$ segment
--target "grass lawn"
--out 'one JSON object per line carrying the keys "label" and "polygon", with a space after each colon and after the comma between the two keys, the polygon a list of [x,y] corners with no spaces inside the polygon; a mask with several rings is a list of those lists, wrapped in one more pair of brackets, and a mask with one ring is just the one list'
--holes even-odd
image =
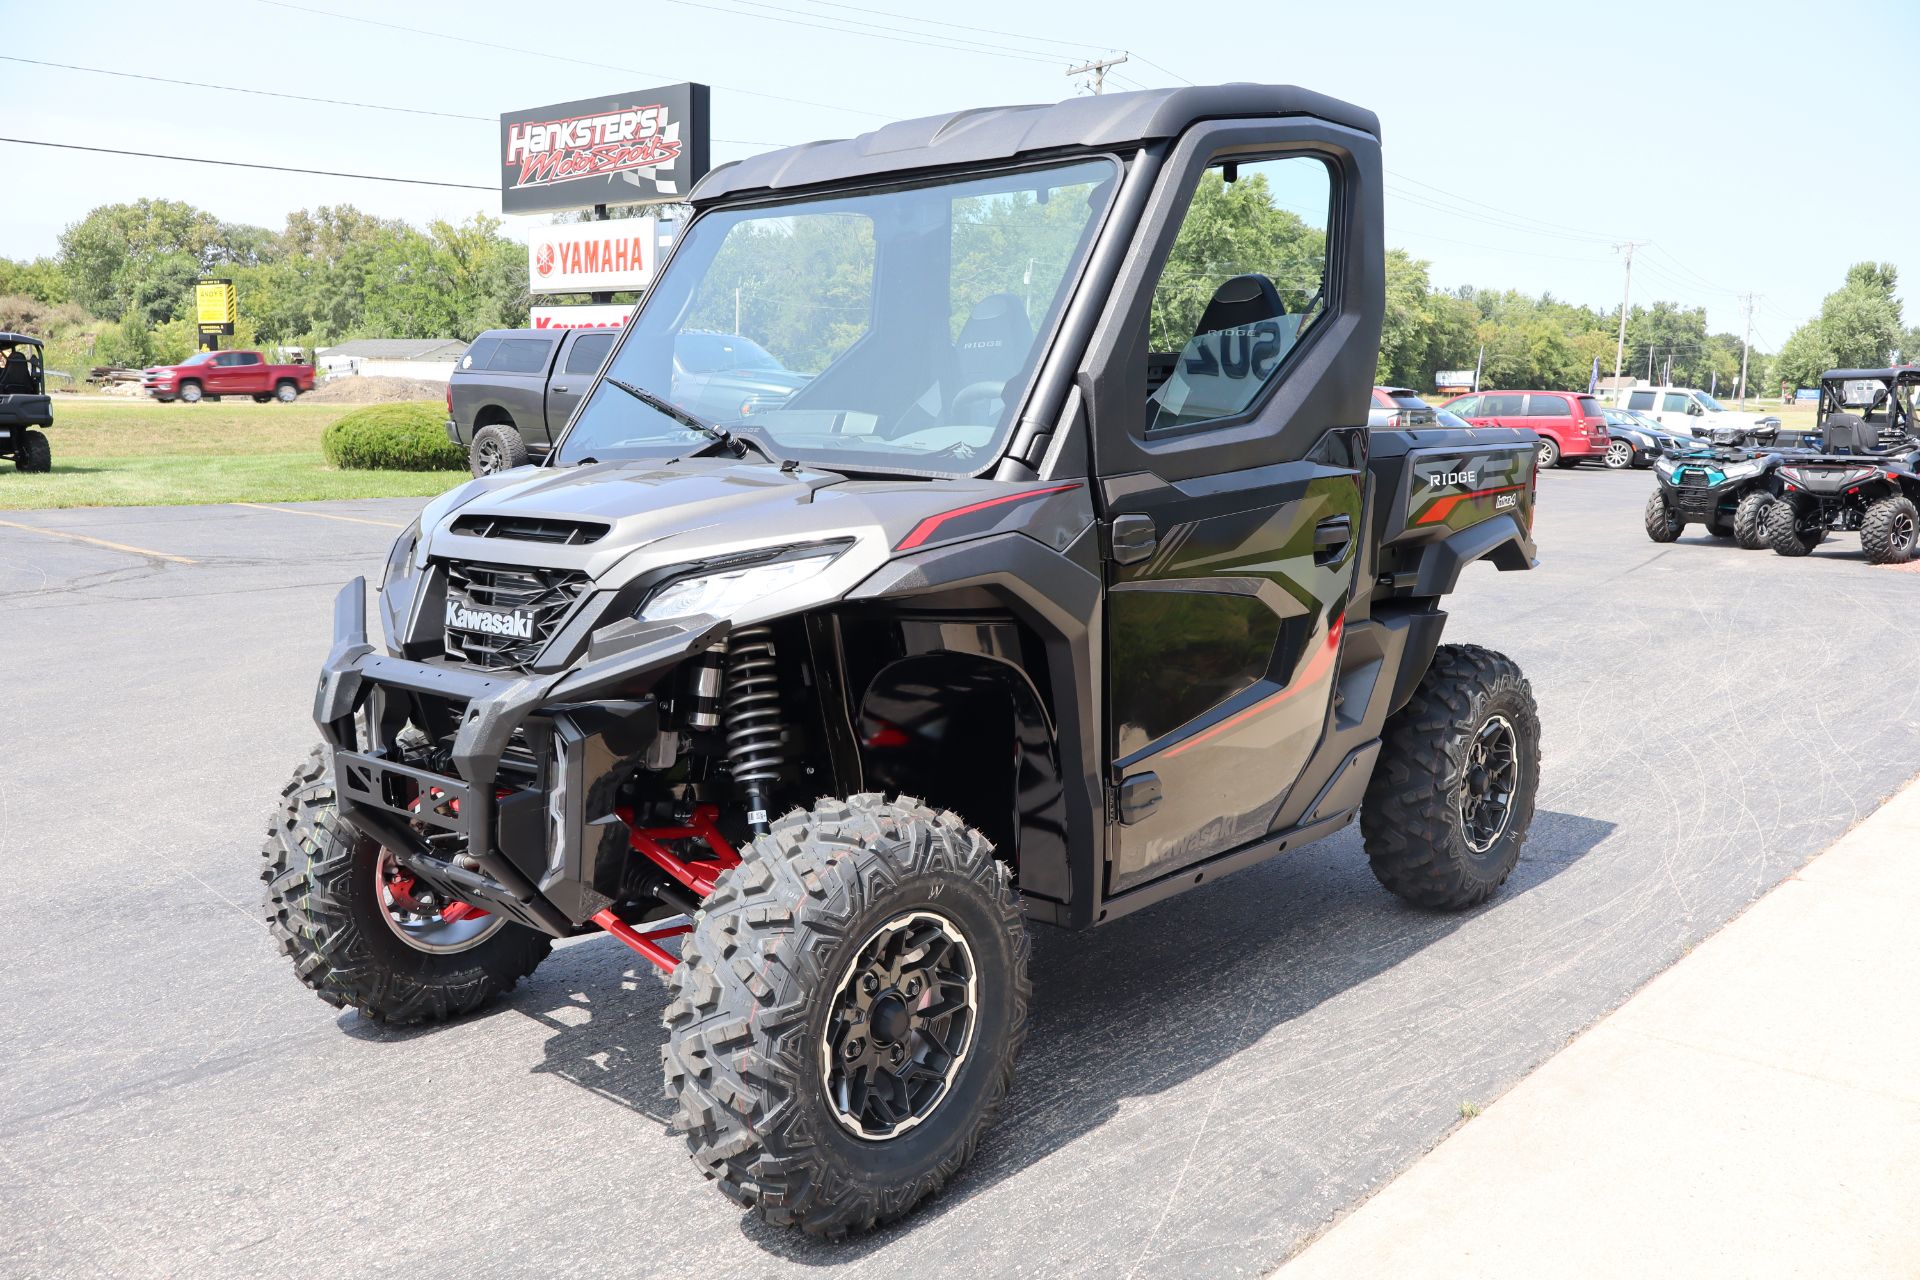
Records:
{"label": "grass lawn", "polygon": [[238,501],[273,502],[370,497],[429,496],[446,490],[465,476],[465,471],[408,472],[342,471],[329,467],[320,451],[320,433],[333,421],[360,406],[233,402],[191,405],[136,399],[124,401],[54,399],[54,426],[47,432],[53,451],[53,470],[46,475],[24,475],[0,460],[0,509],[214,503]]}

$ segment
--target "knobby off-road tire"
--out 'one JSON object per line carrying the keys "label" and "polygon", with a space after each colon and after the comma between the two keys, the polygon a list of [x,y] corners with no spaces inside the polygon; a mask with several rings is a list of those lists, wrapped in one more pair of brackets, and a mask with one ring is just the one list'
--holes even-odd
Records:
{"label": "knobby off-road tire", "polygon": [[464,950],[427,952],[405,941],[381,906],[379,845],[356,832],[336,811],[330,758],[325,748],[317,746],[287,784],[263,848],[267,924],[281,951],[292,959],[299,979],[329,1005],[354,1008],[371,1020],[396,1024],[439,1022],[476,1010],[530,974],[551,949],[550,937],[505,920]]}
{"label": "knobby off-road tire", "polygon": [[474,436],[470,452],[470,467],[472,475],[477,478],[526,465],[529,459],[528,451],[523,439],[516,429],[509,425],[495,424],[481,428]]}
{"label": "knobby off-road tire", "polygon": [[[1388,720],[1382,750],[1363,802],[1361,826],[1372,872],[1386,888],[1412,904],[1457,911],[1485,902],[1514,870],[1532,818],[1539,775],[1539,720],[1530,686],[1516,664],[1504,655],[1473,645],[1442,645],[1407,705]],[[1511,772],[1500,779],[1508,797],[1496,823],[1484,805],[1491,792],[1474,790],[1498,775],[1478,761],[1477,747],[1505,738]]]}
{"label": "knobby off-road tire", "polygon": [[1764,490],[1757,490],[1742,497],[1736,508],[1734,519],[1734,537],[1739,547],[1749,550],[1763,549],[1769,546],[1765,523],[1768,510],[1776,500],[1772,494]]}
{"label": "knobby off-road tire", "polygon": [[45,473],[51,470],[51,448],[46,436],[38,431],[25,429],[16,445],[14,459],[16,470],[23,473]]}
{"label": "knobby off-road tire", "polygon": [[1666,500],[1662,492],[1657,487],[1650,495],[1645,508],[1644,523],[1648,537],[1656,543],[1671,543],[1681,535],[1685,522]]}
{"label": "knobby off-road tire", "polygon": [[[679,1107],[672,1128],[684,1134],[694,1161],[726,1194],[771,1223],[833,1238],[894,1219],[939,1189],[961,1169],[1002,1107],[1028,1023],[1030,943],[1007,869],[993,858],[991,844],[951,813],[936,813],[912,799],[861,794],[787,814],[751,846],[705,901],[671,976],[663,1052],[666,1096]],[[940,983],[941,998],[907,1005],[925,1012],[945,1006],[957,992],[971,992],[971,1010],[963,1038],[950,1020],[939,1031],[959,1060],[941,1068],[932,1102],[878,1137],[855,1132],[863,1117],[847,1112],[852,1094],[835,1088],[854,1074],[834,1055],[901,1043],[882,1021],[904,1017],[898,1002],[883,1013],[879,999],[894,991],[885,978],[863,987],[875,946],[904,919],[910,928],[943,931],[965,944],[925,946],[925,954],[968,960],[971,984]],[[874,1001],[871,1019],[848,1010],[861,989]],[[873,1027],[872,1044],[852,1038],[861,1021]],[[913,1038],[909,1052],[933,1053],[928,1041]]]}
{"label": "knobby off-road tire", "polygon": [[1862,548],[1868,561],[1874,564],[1904,564],[1914,558],[1916,531],[1920,531],[1920,514],[1913,502],[1900,495],[1878,500],[1869,506],[1863,517],[1860,530]]}
{"label": "knobby off-road tire", "polygon": [[1824,531],[1802,529],[1798,511],[1792,501],[1782,498],[1775,501],[1766,511],[1764,525],[1768,544],[1779,555],[1792,558],[1807,556],[1824,538]]}

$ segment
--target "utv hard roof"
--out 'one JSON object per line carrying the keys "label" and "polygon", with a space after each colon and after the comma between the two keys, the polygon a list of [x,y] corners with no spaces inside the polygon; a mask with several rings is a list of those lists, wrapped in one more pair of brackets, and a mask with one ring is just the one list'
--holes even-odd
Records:
{"label": "utv hard roof", "polygon": [[849,139],[817,141],[773,151],[715,168],[694,189],[689,200],[697,206],[730,197],[795,190],[885,174],[940,167],[973,165],[1053,152],[1121,148],[1177,136],[1193,124],[1207,119],[1311,116],[1378,137],[1379,121],[1373,112],[1297,86],[1239,83],[1077,97],[1056,103],[974,109],[894,123]]}
{"label": "utv hard roof", "polygon": [[45,346],[41,338],[30,335],[19,333],[0,331],[0,346],[11,346],[26,344],[41,347]]}
{"label": "utv hard roof", "polygon": [[1820,375],[1823,382],[1834,382],[1856,380],[1870,380],[1891,381],[1896,379],[1905,380],[1920,380],[1920,365],[1866,369],[1833,369]]}

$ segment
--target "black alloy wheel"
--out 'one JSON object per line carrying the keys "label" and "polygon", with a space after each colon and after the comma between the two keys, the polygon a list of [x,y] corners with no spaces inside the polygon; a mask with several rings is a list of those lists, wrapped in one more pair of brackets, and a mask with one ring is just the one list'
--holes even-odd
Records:
{"label": "black alloy wheel", "polygon": [[1462,829],[1469,848],[1476,854],[1486,852],[1505,832],[1511,819],[1513,799],[1519,780],[1519,746],[1514,727],[1505,716],[1496,714],[1487,719],[1470,747],[1459,794]]}

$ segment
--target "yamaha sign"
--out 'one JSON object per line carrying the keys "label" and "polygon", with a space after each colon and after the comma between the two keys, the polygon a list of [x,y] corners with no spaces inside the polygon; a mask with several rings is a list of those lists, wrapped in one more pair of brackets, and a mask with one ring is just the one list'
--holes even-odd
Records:
{"label": "yamaha sign", "polygon": [[709,167],[708,86],[695,83],[683,84],[502,114],[501,118],[502,212],[513,214],[575,209],[601,204],[628,204],[682,200]]}
{"label": "yamaha sign", "polygon": [[529,232],[529,289],[534,294],[628,291],[643,292],[651,285],[659,246],[658,224],[652,217],[594,221],[533,228]]}

